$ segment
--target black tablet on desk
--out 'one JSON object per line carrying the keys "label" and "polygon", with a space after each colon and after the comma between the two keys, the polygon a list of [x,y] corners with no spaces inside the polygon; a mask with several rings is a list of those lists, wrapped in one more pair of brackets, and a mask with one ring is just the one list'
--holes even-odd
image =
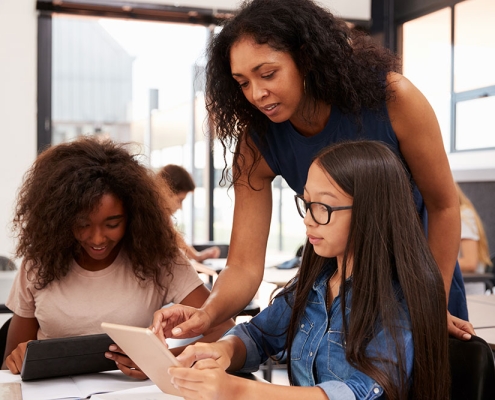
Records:
{"label": "black tablet on desk", "polygon": [[117,369],[115,362],[105,357],[104,354],[114,342],[107,334],[97,334],[81,336],[41,340],[35,340],[28,342],[24,359],[21,371],[21,377],[23,381],[99,372],[104,371]]}

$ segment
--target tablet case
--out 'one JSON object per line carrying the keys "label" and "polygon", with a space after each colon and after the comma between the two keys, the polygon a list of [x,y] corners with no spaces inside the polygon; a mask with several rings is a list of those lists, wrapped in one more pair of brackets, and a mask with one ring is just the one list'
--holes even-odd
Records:
{"label": "tablet case", "polygon": [[28,342],[21,372],[21,377],[23,381],[98,372],[117,369],[115,361],[105,358],[104,353],[108,351],[110,344],[116,343],[106,334],[95,334],[82,336],[41,340],[35,340]]}

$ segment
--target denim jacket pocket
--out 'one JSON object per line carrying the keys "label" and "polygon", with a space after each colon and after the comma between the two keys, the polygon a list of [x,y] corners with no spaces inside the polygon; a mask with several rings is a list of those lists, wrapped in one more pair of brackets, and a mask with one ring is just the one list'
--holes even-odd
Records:
{"label": "denim jacket pocket", "polygon": [[344,334],[342,330],[329,330],[327,333],[327,364],[326,373],[330,379],[346,380],[355,370],[346,360],[345,355],[345,345]]}
{"label": "denim jacket pocket", "polygon": [[303,351],[305,347],[311,332],[314,326],[304,314],[299,324],[299,329],[295,336],[292,346],[291,353],[291,360],[300,360],[304,354]]}

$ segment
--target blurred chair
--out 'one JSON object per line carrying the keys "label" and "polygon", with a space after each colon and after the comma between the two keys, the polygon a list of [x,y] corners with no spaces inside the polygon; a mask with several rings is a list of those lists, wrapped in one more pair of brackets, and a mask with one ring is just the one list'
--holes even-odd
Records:
{"label": "blurred chair", "polygon": [[489,291],[493,295],[494,291],[495,274],[487,272],[482,274],[478,273],[462,273],[464,283],[482,283],[486,286],[484,292]]}
{"label": "blurred chair", "polygon": [[487,266],[485,273],[480,274],[480,273],[462,273],[464,283],[483,283],[485,286],[485,292],[488,291],[493,295],[495,292],[494,288],[495,286],[495,253],[492,253],[490,257],[491,258],[492,266]]}
{"label": "blurred chair", "polygon": [[495,399],[495,365],[492,350],[485,340],[477,336],[473,336],[469,341],[464,341],[453,337],[449,337],[449,355],[451,374],[451,400],[491,400]]}
{"label": "blurred chair", "polygon": [[0,255],[0,271],[9,271],[16,270],[17,268],[16,264],[8,257]]}

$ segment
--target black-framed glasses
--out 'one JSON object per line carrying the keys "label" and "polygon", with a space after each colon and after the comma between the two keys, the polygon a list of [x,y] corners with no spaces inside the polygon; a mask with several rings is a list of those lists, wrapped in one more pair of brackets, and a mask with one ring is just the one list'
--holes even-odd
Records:
{"label": "black-framed glasses", "polygon": [[295,195],[295,200],[298,212],[303,219],[306,215],[308,208],[313,219],[317,224],[322,225],[329,224],[332,212],[342,210],[351,209],[353,205],[347,206],[340,206],[334,207],[318,202],[306,202],[302,195]]}

